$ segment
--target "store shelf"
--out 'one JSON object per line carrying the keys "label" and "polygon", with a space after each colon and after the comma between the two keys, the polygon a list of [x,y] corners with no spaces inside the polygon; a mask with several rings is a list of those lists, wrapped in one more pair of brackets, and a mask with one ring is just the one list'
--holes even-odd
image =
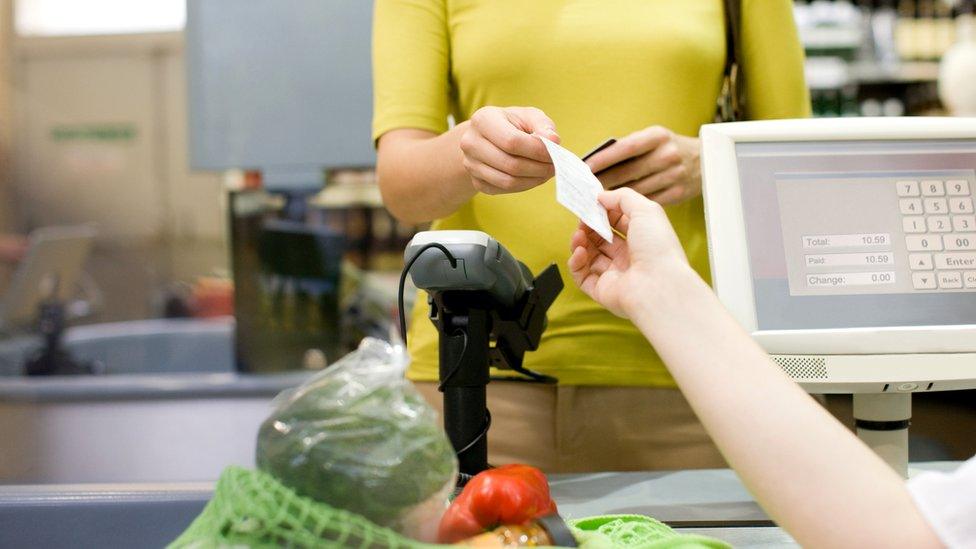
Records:
{"label": "store shelf", "polygon": [[824,90],[839,89],[846,86],[924,83],[938,81],[939,63],[934,61],[906,62],[888,66],[878,64],[877,62],[863,61],[849,63],[838,57],[812,56],[806,60],[806,75],[808,86],[813,90]]}
{"label": "store shelf", "polygon": [[920,82],[933,82],[938,80],[939,70],[939,63],[934,61],[920,61],[918,62],[903,62],[895,66],[885,67],[873,62],[857,62],[850,65],[851,78],[859,84],[896,84]]}

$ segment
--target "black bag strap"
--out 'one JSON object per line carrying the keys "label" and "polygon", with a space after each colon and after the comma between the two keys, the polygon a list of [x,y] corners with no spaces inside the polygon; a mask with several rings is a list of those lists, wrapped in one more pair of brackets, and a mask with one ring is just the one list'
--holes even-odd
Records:
{"label": "black bag strap", "polygon": [[741,29],[740,25],[741,17],[741,0],[723,0],[724,6],[726,33],[726,56],[725,71],[727,75],[732,66],[738,63],[741,58],[741,40],[740,33]]}
{"label": "black bag strap", "polygon": [[716,116],[716,120],[725,122],[745,119],[745,99],[742,86],[743,78],[742,68],[741,27],[741,0],[723,0],[724,8],[726,34],[726,57],[723,75],[723,83]]}

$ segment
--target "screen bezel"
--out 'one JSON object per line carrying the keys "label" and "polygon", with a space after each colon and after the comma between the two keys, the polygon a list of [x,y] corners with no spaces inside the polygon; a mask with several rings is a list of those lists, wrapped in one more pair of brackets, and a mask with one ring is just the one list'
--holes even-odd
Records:
{"label": "screen bezel", "polygon": [[932,139],[976,139],[976,118],[917,117],[905,118],[804,119],[742,122],[706,125],[701,128],[703,193],[713,287],[720,299],[735,317],[768,352],[788,354],[899,354],[976,352],[976,324],[966,325],[786,330],[759,330],[736,153],[736,144],[752,142],[853,141],[889,141]]}

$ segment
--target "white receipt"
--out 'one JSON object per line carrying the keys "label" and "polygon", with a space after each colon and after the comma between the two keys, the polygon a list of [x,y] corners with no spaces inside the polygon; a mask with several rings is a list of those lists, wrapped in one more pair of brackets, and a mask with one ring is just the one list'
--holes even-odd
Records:
{"label": "white receipt", "polygon": [[586,164],[573,153],[557,144],[541,136],[536,136],[544,143],[550,155],[555,168],[556,178],[557,201],[572,212],[604,239],[608,242],[613,242],[613,235],[606,210],[598,201],[598,194],[605,189]]}

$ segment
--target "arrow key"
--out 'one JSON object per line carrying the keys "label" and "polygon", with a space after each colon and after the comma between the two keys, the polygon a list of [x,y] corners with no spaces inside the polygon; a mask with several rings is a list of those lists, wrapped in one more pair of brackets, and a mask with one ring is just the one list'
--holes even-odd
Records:
{"label": "arrow key", "polygon": [[932,254],[922,253],[909,254],[909,262],[911,270],[932,270],[933,268]]}
{"label": "arrow key", "polygon": [[913,285],[915,289],[924,290],[933,289],[937,289],[937,282],[935,274],[930,272],[917,272],[912,274]]}

